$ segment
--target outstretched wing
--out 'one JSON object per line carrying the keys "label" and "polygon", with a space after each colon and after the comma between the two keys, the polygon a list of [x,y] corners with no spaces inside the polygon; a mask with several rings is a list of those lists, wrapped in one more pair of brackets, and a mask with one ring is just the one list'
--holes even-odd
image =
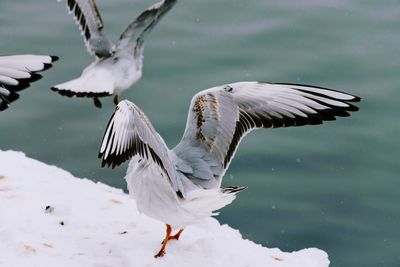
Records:
{"label": "outstretched wing", "polygon": [[37,55],[15,55],[11,56],[0,56],[0,110],[6,109],[10,103],[19,98],[17,92],[30,86],[30,83],[40,79],[42,76],[36,72],[39,72],[45,70],[51,67],[53,62],[57,60],[57,57]]}
{"label": "outstretched wing", "polygon": [[104,57],[109,56],[112,52],[112,45],[111,43],[102,32],[103,26],[103,22],[99,12],[96,5],[95,0],[67,0],[67,6],[69,13],[73,15],[75,21],[78,25],[82,36],[83,36],[86,48],[91,55],[96,55],[100,57]]}
{"label": "outstretched wing", "polygon": [[127,100],[123,100],[118,105],[108,124],[104,135],[99,154],[99,158],[102,158],[102,164],[103,168],[105,165],[115,167],[134,156],[138,155],[145,161],[150,161],[158,165],[168,178],[175,191],[179,191],[183,188],[176,179],[173,166],[168,155],[168,149],[164,141],[155,130],[145,114],[134,104]]}
{"label": "outstretched wing", "polygon": [[349,112],[359,110],[350,103],[360,101],[360,98],[349,94],[318,87],[292,84],[276,84],[257,82],[239,82],[202,91],[193,97],[190,108],[185,132],[181,141],[173,150],[182,161],[177,167],[197,184],[207,188],[219,186],[221,179],[229,165],[242,138],[250,131],[257,128],[272,128],[320,124],[324,121],[335,120],[335,116],[349,116]]}
{"label": "outstretched wing", "polygon": [[157,3],[150,7],[142,13],[130,24],[122,34],[119,39],[116,46],[116,52],[124,50],[132,51],[136,51],[142,46],[145,36],[151,31],[161,18],[165,14],[173,7],[177,0],[164,0],[158,3]]}

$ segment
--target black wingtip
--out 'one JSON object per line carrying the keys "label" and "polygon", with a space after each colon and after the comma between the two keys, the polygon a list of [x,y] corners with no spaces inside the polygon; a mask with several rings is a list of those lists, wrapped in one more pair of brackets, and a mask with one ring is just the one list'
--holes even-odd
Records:
{"label": "black wingtip", "polygon": [[59,57],[57,56],[50,56],[51,60],[51,62],[49,63],[44,63],[44,66],[43,70],[40,71],[44,71],[50,69],[53,65],[51,64],[59,60]]}
{"label": "black wingtip", "polygon": [[246,190],[249,188],[246,186],[231,186],[223,188],[222,187],[222,192],[224,193],[231,194],[235,194],[242,191]]}
{"label": "black wingtip", "polygon": [[[361,101],[361,97],[355,95],[342,91],[329,88],[320,86],[310,85],[306,84],[290,83],[281,83],[277,82],[279,83],[272,83],[278,85],[298,86],[314,88],[326,90],[340,93],[345,94],[346,94],[353,97],[354,98],[349,100],[335,99],[336,100],[353,102],[359,102]],[[319,94],[317,93],[312,93],[317,95]],[[321,96],[326,97],[325,95],[321,95]],[[260,82],[263,83],[265,82]],[[300,88],[299,90],[301,90]],[[309,92],[308,90],[307,92]]]}
{"label": "black wingtip", "polygon": [[9,102],[4,99],[0,98],[0,111],[6,110],[8,108],[9,104]]}
{"label": "black wingtip", "polygon": [[37,73],[31,73],[31,78],[27,81],[30,83],[40,80],[42,77],[42,75]]}
{"label": "black wingtip", "polygon": [[[359,111],[359,107],[355,106],[351,104],[347,103],[349,106],[346,110],[351,112],[355,112]],[[359,102],[360,100],[356,101],[351,101],[354,102]]]}
{"label": "black wingtip", "polygon": [[50,56],[52,60],[52,62],[55,62],[59,60],[59,57],[57,56]]}
{"label": "black wingtip", "polygon": [[42,77],[43,76],[37,73],[30,73],[31,77],[17,80],[19,81],[18,85],[12,86],[7,86],[6,88],[11,91],[17,92],[27,88],[34,82],[40,80]]}
{"label": "black wingtip", "polygon": [[18,99],[19,99],[19,94],[16,93],[12,91],[9,91],[9,94],[6,96],[0,95],[0,111],[2,111],[8,108],[11,103],[12,102]]}
{"label": "black wingtip", "polygon": [[354,99],[353,98],[352,102],[360,102],[362,99],[363,98],[353,95]]}
{"label": "black wingtip", "polygon": [[44,68],[40,71],[45,71],[49,69],[53,66],[52,63],[44,63]]}
{"label": "black wingtip", "polygon": [[111,96],[111,94],[106,92],[95,93],[91,92],[76,92],[66,89],[61,89],[54,86],[53,86],[49,88],[51,89],[51,90],[60,94],[61,95],[69,97],[73,97],[75,96],[81,98],[85,97],[90,98],[94,98]]}
{"label": "black wingtip", "polygon": [[9,95],[6,97],[2,97],[4,101],[8,104],[10,104],[12,102],[17,101],[15,100],[19,99],[19,94],[16,93],[12,91],[10,91]]}
{"label": "black wingtip", "polygon": [[8,104],[4,102],[0,103],[0,111],[3,111],[7,109],[8,108]]}

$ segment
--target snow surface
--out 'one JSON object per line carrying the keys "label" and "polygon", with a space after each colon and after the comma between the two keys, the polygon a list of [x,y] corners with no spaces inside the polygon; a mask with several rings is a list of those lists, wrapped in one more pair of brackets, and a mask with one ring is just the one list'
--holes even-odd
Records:
{"label": "snow surface", "polygon": [[291,253],[283,252],[276,248],[265,248],[241,237],[240,233],[226,225],[220,225],[216,219],[211,218],[200,224],[187,227],[179,240],[168,243],[167,254],[162,258],[156,259],[152,256],[158,251],[165,232],[165,225],[138,213],[133,200],[121,190],[86,179],[78,179],[63,170],[26,157],[22,152],[0,151],[0,266],[10,267],[37,266],[94,266],[98,267],[119,266],[218,266],[242,267],[247,266],[329,266],[328,254],[316,248],[305,249]]}

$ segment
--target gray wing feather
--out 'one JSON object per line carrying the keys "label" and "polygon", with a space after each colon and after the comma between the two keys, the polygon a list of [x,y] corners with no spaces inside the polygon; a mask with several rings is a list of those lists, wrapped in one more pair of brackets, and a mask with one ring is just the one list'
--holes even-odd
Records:
{"label": "gray wing feather", "polygon": [[168,154],[168,149],[164,141],[155,130],[145,114],[134,104],[127,100],[123,100],[118,105],[110,120],[105,132],[99,153],[99,158],[102,158],[102,166],[108,165],[113,168],[128,160],[134,156],[138,155],[144,160],[153,162],[159,166],[167,176],[174,190],[183,192],[182,185],[176,177],[174,167]]}
{"label": "gray wing feather", "polygon": [[[192,167],[192,171],[182,171],[195,183],[205,188],[220,186],[221,180],[233,157],[240,142],[245,135],[256,128],[272,128],[320,124],[324,121],[334,120],[336,116],[349,116],[349,112],[359,110],[350,103],[360,101],[360,98],[348,94],[319,87],[291,84],[276,84],[257,82],[238,82],[205,90],[194,96],[191,103],[186,128],[181,141],[172,151],[184,162]],[[190,169],[186,165],[186,170]]]}
{"label": "gray wing feather", "polygon": [[102,32],[103,26],[103,22],[94,0],[67,0],[67,6],[69,13],[73,15],[75,21],[78,25],[82,35],[84,39],[85,45],[88,51],[92,55],[96,55],[100,57],[105,57],[111,55],[112,51],[112,44]]}
{"label": "gray wing feather", "polygon": [[121,35],[117,43],[116,48],[116,52],[124,50],[134,51],[136,52],[141,50],[145,36],[150,32],[159,21],[162,17],[165,14],[173,7],[177,0],[164,0],[152,6],[147,9],[136,18],[126,29]]}

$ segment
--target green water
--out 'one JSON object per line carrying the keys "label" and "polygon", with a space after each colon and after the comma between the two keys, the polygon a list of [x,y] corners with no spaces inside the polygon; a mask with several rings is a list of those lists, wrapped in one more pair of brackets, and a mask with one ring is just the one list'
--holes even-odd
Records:
{"label": "green water", "polygon": [[[310,247],[317,247],[327,251],[333,266],[400,266],[399,141],[400,53],[400,6],[397,0],[376,1],[336,0],[317,1],[313,0],[282,1],[262,0],[221,0],[185,1],[181,0],[156,28],[146,41],[144,77],[137,85],[122,96],[135,102],[144,110],[171,148],[177,143],[184,129],[188,106],[193,95],[200,90],[228,82],[251,80],[313,84],[346,91],[361,96],[360,111],[351,117],[319,126],[256,131],[249,135],[242,143],[224,181],[225,185],[246,185],[250,188],[238,197],[233,204],[223,209],[219,217],[220,221],[240,230],[244,237],[265,245],[289,251]],[[1,0],[0,5],[0,54],[9,54],[29,52],[59,55],[61,59],[43,78],[21,94],[21,99],[0,115],[0,148],[24,151],[29,156],[65,169],[80,177],[86,177],[125,189],[124,175],[126,164],[113,171],[101,169],[97,154],[104,129],[114,107],[110,98],[103,100],[103,110],[95,109],[91,101],[65,98],[49,90],[51,85],[76,77],[92,59],[86,52],[76,26],[66,11],[65,2],[43,1]],[[130,21],[153,2],[149,0],[98,0],[107,33],[115,40]]]}

